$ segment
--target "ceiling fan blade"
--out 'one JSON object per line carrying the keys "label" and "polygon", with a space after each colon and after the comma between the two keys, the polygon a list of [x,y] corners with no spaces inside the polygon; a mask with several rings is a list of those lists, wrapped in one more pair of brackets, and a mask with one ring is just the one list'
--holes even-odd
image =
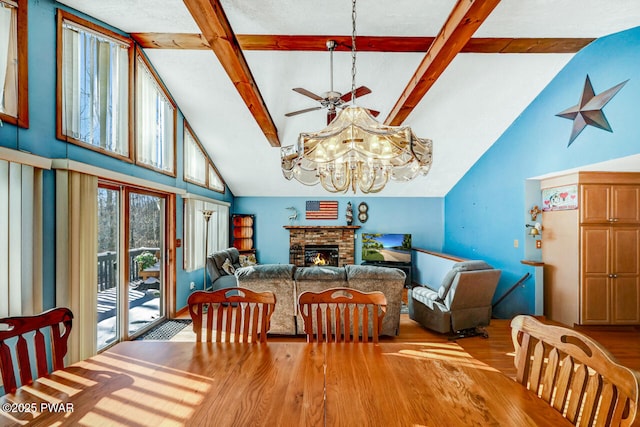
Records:
{"label": "ceiling fan blade", "polygon": [[323,107],[319,106],[318,107],[314,107],[296,111],[288,113],[285,114],[286,117],[289,117],[304,113],[321,109]]}
{"label": "ceiling fan blade", "polygon": [[327,125],[329,125],[335,118],[337,114],[336,110],[334,109],[329,109],[327,113]]}
{"label": "ceiling fan blade", "polygon": [[323,98],[303,88],[293,88],[292,90],[318,101],[324,100],[323,99]]}
{"label": "ceiling fan blade", "polygon": [[377,117],[380,113],[379,111],[370,109],[367,109],[370,114],[374,117]]}
{"label": "ceiling fan blade", "polygon": [[[355,98],[363,96],[372,92],[368,87],[364,86],[359,86],[355,91]],[[343,95],[342,95],[340,99],[345,102],[349,102],[351,99],[351,92],[349,92]]]}

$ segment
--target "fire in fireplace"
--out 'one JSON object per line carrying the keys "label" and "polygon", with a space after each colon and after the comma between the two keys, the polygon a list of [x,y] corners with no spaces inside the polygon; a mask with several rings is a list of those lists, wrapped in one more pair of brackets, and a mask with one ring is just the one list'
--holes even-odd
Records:
{"label": "fire in fireplace", "polygon": [[326,245],[305,245],[304,252],[305,266],[323,265],[334,266],[338,266],[339,254],[339,250],[338,246]]}

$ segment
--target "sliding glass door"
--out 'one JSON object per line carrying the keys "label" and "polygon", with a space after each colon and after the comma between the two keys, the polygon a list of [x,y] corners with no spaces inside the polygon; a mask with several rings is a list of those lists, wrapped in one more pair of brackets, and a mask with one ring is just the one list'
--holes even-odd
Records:
{"label": "sliding glass door", "polygon": [[98,315],[97,346],[98,350],[103,349],[113,343],[131,338],[143,332],[165,316],[166,272],[165,247],[166,219],[166,195],[143,191],[119,185],[101,183],[98,192],[98,290],[97,307]]}
{"label": "sliding glass door", "polygon": [[118,271],[120,252],[120,188],[101,184],[98,189],[98,271],[97,316],[97,349],[99,350],[118,340],[120,335],[118,321],[119,317],[120,279]]}
{"label": "sliding glass door", "polygon": [[128,195],[128,246],[129,250],[128,267],[130,282],[127,308],[128,312],[128,334],[133,334],[164,316],[163,304],[164,300],[164,262],[162,254],[164,253],[164,198],[150,194],[146,194],[130,191]]}

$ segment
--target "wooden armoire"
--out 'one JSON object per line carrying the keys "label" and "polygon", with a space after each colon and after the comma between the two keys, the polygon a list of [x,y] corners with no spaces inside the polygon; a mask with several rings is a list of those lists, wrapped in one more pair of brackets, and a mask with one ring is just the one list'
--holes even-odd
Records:
{"label": "wooden armoire", "polygon": [[541,189],[576,184],[578,189],[578,210],[543,211],[542,257],[545,267],[545,317],[571,326],[575,324],[590,325],[640,325],[640,173],[580,172],[568,175],[546,179],[541,182]]}

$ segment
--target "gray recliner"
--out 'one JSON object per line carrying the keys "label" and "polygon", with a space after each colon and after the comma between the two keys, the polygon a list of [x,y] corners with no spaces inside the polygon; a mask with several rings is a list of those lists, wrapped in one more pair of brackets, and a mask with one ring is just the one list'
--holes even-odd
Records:
{"label": "gray recliner", "polygon": [[492,267],[483,261],[465,261],[453,264],[452,268],[444,277],[438,289],[434,289],[424,286],[415,287],[408,291],[409,316],[426,328],[442,333],[458,332],[488,325],[491,317],[492,301],[502,271]]}
{"label": "gray recliner", "polygon": [[[232,270],[225,271],[223,266],[227,260],[230,263],[234,270],[240,268],[239,251],[234,247],[215,252],[211,254],[207,257],[206,267],[210,281],[211,290],[217,290],[227,288],[238,287],[237,279]],[[204,289],[208,289],[207,285]]]}

